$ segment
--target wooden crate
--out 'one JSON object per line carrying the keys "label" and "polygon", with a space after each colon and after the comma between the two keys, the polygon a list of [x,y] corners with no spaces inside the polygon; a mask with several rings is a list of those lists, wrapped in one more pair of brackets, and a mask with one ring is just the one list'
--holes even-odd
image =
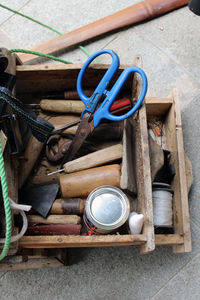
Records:
{"label": "wooden crate", "polygon": [[[19,240],[19,247],[18,256],[16,256],[17,263],[12,262],[8,263],[8,269],[12,269],[11,264],[15,269],[32,268],[36,268],[37,262],[36,262],[39,257],[38,267],[54,267],[60,265],[55,257],[59,257],[62,248],[79,247],[120,246],[139,245],[141,253],[147,253],[154,250],[155,245],[173,245],[173,252],[187,252],[191,251],[191,243],[187,185],[180,110],[178,97],[175,89],[168,98],[146,98],[145,102],[137,113],[132,117],[125,121],[123,141],[124,153],[122,165],[121,185],[125,190],[127,186],[135,184],[137,188],[137,211],[144,214],[144,226],[141,234],[137,235],[132,235],[128,234],[122,235],[64,236],[25,236]],[[173,182],[174,194],[174,234],[154,234],[153,215],[152,187],[147,125],[148,119],[151,115],[163,115],[166,128],[166,135],[167,145],[170,151],[174,152],[176,175]],[[16,90],[18,98],[27,103],[39,103],[40,95],[45,92],[58,91],[62,91],[66,89],[75,89],[78,74],[82,65],[37,65],[35,66],[17,66],[17,85]],[[96,87],[109,65],[96,65],[91,67],[85,75],[84,83],[84,87]],[[141,87],[141,81],[138,75],[133,78],[129,78],[125,87],[128,94],[133,100],[140,93]],[[54,249],[57,255],[45,254],[43,249]],[[120,66],[116,76],[117,77],[128,66]],[[136,56],[135,65],[141,66],[141,58]],[[6,270],[6,262],[0,265],[0,270]]]}

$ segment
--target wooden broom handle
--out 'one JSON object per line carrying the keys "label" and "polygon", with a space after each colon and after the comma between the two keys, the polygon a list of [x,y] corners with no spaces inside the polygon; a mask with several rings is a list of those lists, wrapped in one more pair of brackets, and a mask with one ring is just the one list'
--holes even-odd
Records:
{"label": "wooden broom handle", "polygon": [[[62,35],[43,43],[36,46],[30,49],[31,50],[38,51],[47,54],[53,53],[67,48],[71,46],[95,37],[110,31],[142,21],[148,19],[153,18],[168,12],[185,5],[190,1],[188,0],[145,0],[133,5],[113,14],[92,23],[77,29],[73,31]],[[36,56],[31,54],[18,54],[19,57],[23,63],[28,62],[36,58]]]}

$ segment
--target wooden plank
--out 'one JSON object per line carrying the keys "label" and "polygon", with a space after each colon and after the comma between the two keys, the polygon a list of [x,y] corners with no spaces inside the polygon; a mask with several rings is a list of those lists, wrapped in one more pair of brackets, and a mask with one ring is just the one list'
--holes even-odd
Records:
{"label": "wooden plank", "polygon": [[180,200],[180,221],[182,228],[184,241],[184,245],[180,246],[176,246],[172,249],[175,253],[184,252],[192,252],[191,238],[190,221],[188,201],[188,194],[187,183],[185,163],[185,156],[183,138],[182,126],[181,113],[178,93],[177,89],[173,89],[172,94],[173,100],[174,98],[175,107],[176,137],[177,141],[178,175],[178,179],[180,187],[179,186],[180,196],[179,194]]}
{"label": "wooden plank", "polygon": [[132,193],[137,194],[136,172],[135,167],[134,167],[136,163],[135,160],[135,154],[137,145],[135,145],[139,142],[137,138],[135,133],[136,131],[136,120],[133,119],[133,117],[129,117],[131,118],[125,120],[124,122],[123,141],[122,143],[123,147],[123,154],[121,167],[121,171],[120,186],[123,190],[128,191]]}
{"label": "wooden plank", "polygon": [[181,200],[180,195],[180,188],[179,183],[178,168],[177,147],[176,134],[175,113],[175,105],[173,100],[173,103],[166,117],[165,122],[165,128],[166,146],[171,152],[173,156],[173,160],[172,163],[174,163],[175,170],[176,174],[175,175],[172,183],[172,187],[174,191],[173,202],[173,222],[175,234],[178,234],[183,235],[182,224],[180,214],[181,214],[180,209],[180,204]]}
{"label": "wooden plank", "polygon": [[[154,233],[153,216],[152,193],[152,187],[150,165],[149,146],[148,141],[147,120],[146,111],[146,107],[143,103],[138,112],[138,132],[140,140],[140,147],[137,154],[140,159],[140,164],[136,166],[140,174],[137,179],[138,180],[137,185],[138,189],[137,194],[139,206],[139,212],[143,214],[144,216],[143,234],[146,236],[147,242],[141,246],[140,252],[143,254],[155,250]],[[136,80],[137,86],[136,93],[137,99],[140,94],[142,87],[142,82],[140,76],[136,74]],[[141,57],[137,55],[135,62],[137,66],[141,67],[142,65]]]}
{"label": "wooden plank", "polygon": [[146,99],[145,97],[146,109],[147,115],[150,116],[166,115],[167,112],[173,103],[173,100],[170,98],[161,98],[151,97],[147,97]]}
{"label": "wooden plank", "polygon": [[19,243],[21,248],[57,248],[89,247],[117,246],[140,245],[146,242],[146,239],[145,235],[108,235],[102,236],[95,235],[91,236],[25,236],[21,238]]}
{"label": "wooden plank", "polygon": [[172,152],[172,156],[176,174],[173,180],[172,185],[174,191],[173,202],[174,227],[175,233],[183,236],[184,241],[184,245],[178,245],[173,247],[173,251],[177,253],[187,252],[191,252],[191,241],[190,224],[188,202],[187,181],[186,177],[184,148],[183,141],[182,126],[178,95],[177,96],[177,91],[173,90],[171,97],[173,101],[173,103],[166,117],[165,123],[166,141],[166,145],[168,149]]}
{"label": "wooden plank", "polygon": [[182,236],[178,234],[156,234],[155,237],[155,242],[156,246],[161,245],[159,246],[168,245],[179,245],[183,244],[184,241],[183,236]]}
{"label": "wooden plank", "polygon": [[[79,70],[82,68],[83,64],[46,64],[44,65],[41,64],[37,65],[18,65],[16,68],[17,75],[21,78],[22,75],[24,79],[25,78],[25,74],[32,72],[43,72],[46,74],[49,72],[53,71],[57,71],[60,72],[63,70]],[[100,70],[104,69],[106,70],[111,66],[108,64],[94,64],[94,63],[90,65],[90,68]],[[119,69],[123,69],[127,68],[127,65],[125,64],[120,64]]]}
{"label": "wooden plank", "polygon": [[[45,93],[45,91],[64,91],[67,89],[76,89],[76,83],[78,75],[82,66],[81,64],[75,64],[73,65],[49,65],[41,66],[17,66],[17,76],[18,78],[16,86],[16,90],[17,94],[32,93]],[[85,75],[84,82],[84,88],[91,88],[96,87],[109,67],[109,65],[105,64],[100,64],[98,65],[93,65],[89,67]],[[121,65],[114,76],[109,85],[112,86],[127,65]],[[131,75],[125,83],[124,89],[130,88],[132,83]]]}

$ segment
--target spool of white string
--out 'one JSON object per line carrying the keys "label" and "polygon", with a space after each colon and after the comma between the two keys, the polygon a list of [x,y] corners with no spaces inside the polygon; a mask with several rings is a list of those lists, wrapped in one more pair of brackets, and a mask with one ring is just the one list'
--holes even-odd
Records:
{"label": "spool of white string", "polygon": [[172,208],[172,193],[168,191],[163,189],[164,190],[159,189],[155,189],[154,191],[153,189],[153,201],[154,221],[154,226],[167,227],[172,227],[172,213],[173,215]]}

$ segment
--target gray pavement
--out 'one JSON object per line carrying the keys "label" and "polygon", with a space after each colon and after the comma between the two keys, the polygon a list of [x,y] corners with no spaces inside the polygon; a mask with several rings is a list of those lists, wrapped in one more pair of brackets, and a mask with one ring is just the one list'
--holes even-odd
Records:
{"label": "gray pavement", "polygon": [[[72,254],[74,264],[57,269],[49,269],[7,272],[0,272],[0,300],[25,299],[72,299],[123,300],[152,299],[157,300],[200,299],[200,218],[200,185],[199,180],[200,158],[200,140],[199,136],[200,116],[199,102],[200,94],[200,18],[193,14],[185,7],[151,21],[135,26],[131,26],[127,29],[115,32],[82,44],[92,53],[103,48],[111,48],[118,53],[122,64],[131,64],[135,54],[142,54],[144,69],[147,74],[149,83],[148,96],[167,96],[173,87],[178,87],[181,100],[182,115],[185,149],[193,165],[194,181],[189,200],[191,218],[192,240],[193,252],[188,254],[173,254],[171,247],[158,247],[154,252],[144,256],[139,255],[139,249],[135,247],[121,247],[90,249],[75,249]],[[56,28],[63,33],[82,26],[137,2],[133,0],[121,1],[76,0],[72,1],[62,0],[49,0],[45,1],[28,0],[12,0],[0,2]],[[0,35],[1,45],[10,48],[12,44],[25,49],[52,38],[56,36],[56,34],[14,14],[0,8]],[[74,47],[60,56],[77,63],[86,61],[85,55],[78,47]],[[100,62],[108,62],[103,57]]]}

